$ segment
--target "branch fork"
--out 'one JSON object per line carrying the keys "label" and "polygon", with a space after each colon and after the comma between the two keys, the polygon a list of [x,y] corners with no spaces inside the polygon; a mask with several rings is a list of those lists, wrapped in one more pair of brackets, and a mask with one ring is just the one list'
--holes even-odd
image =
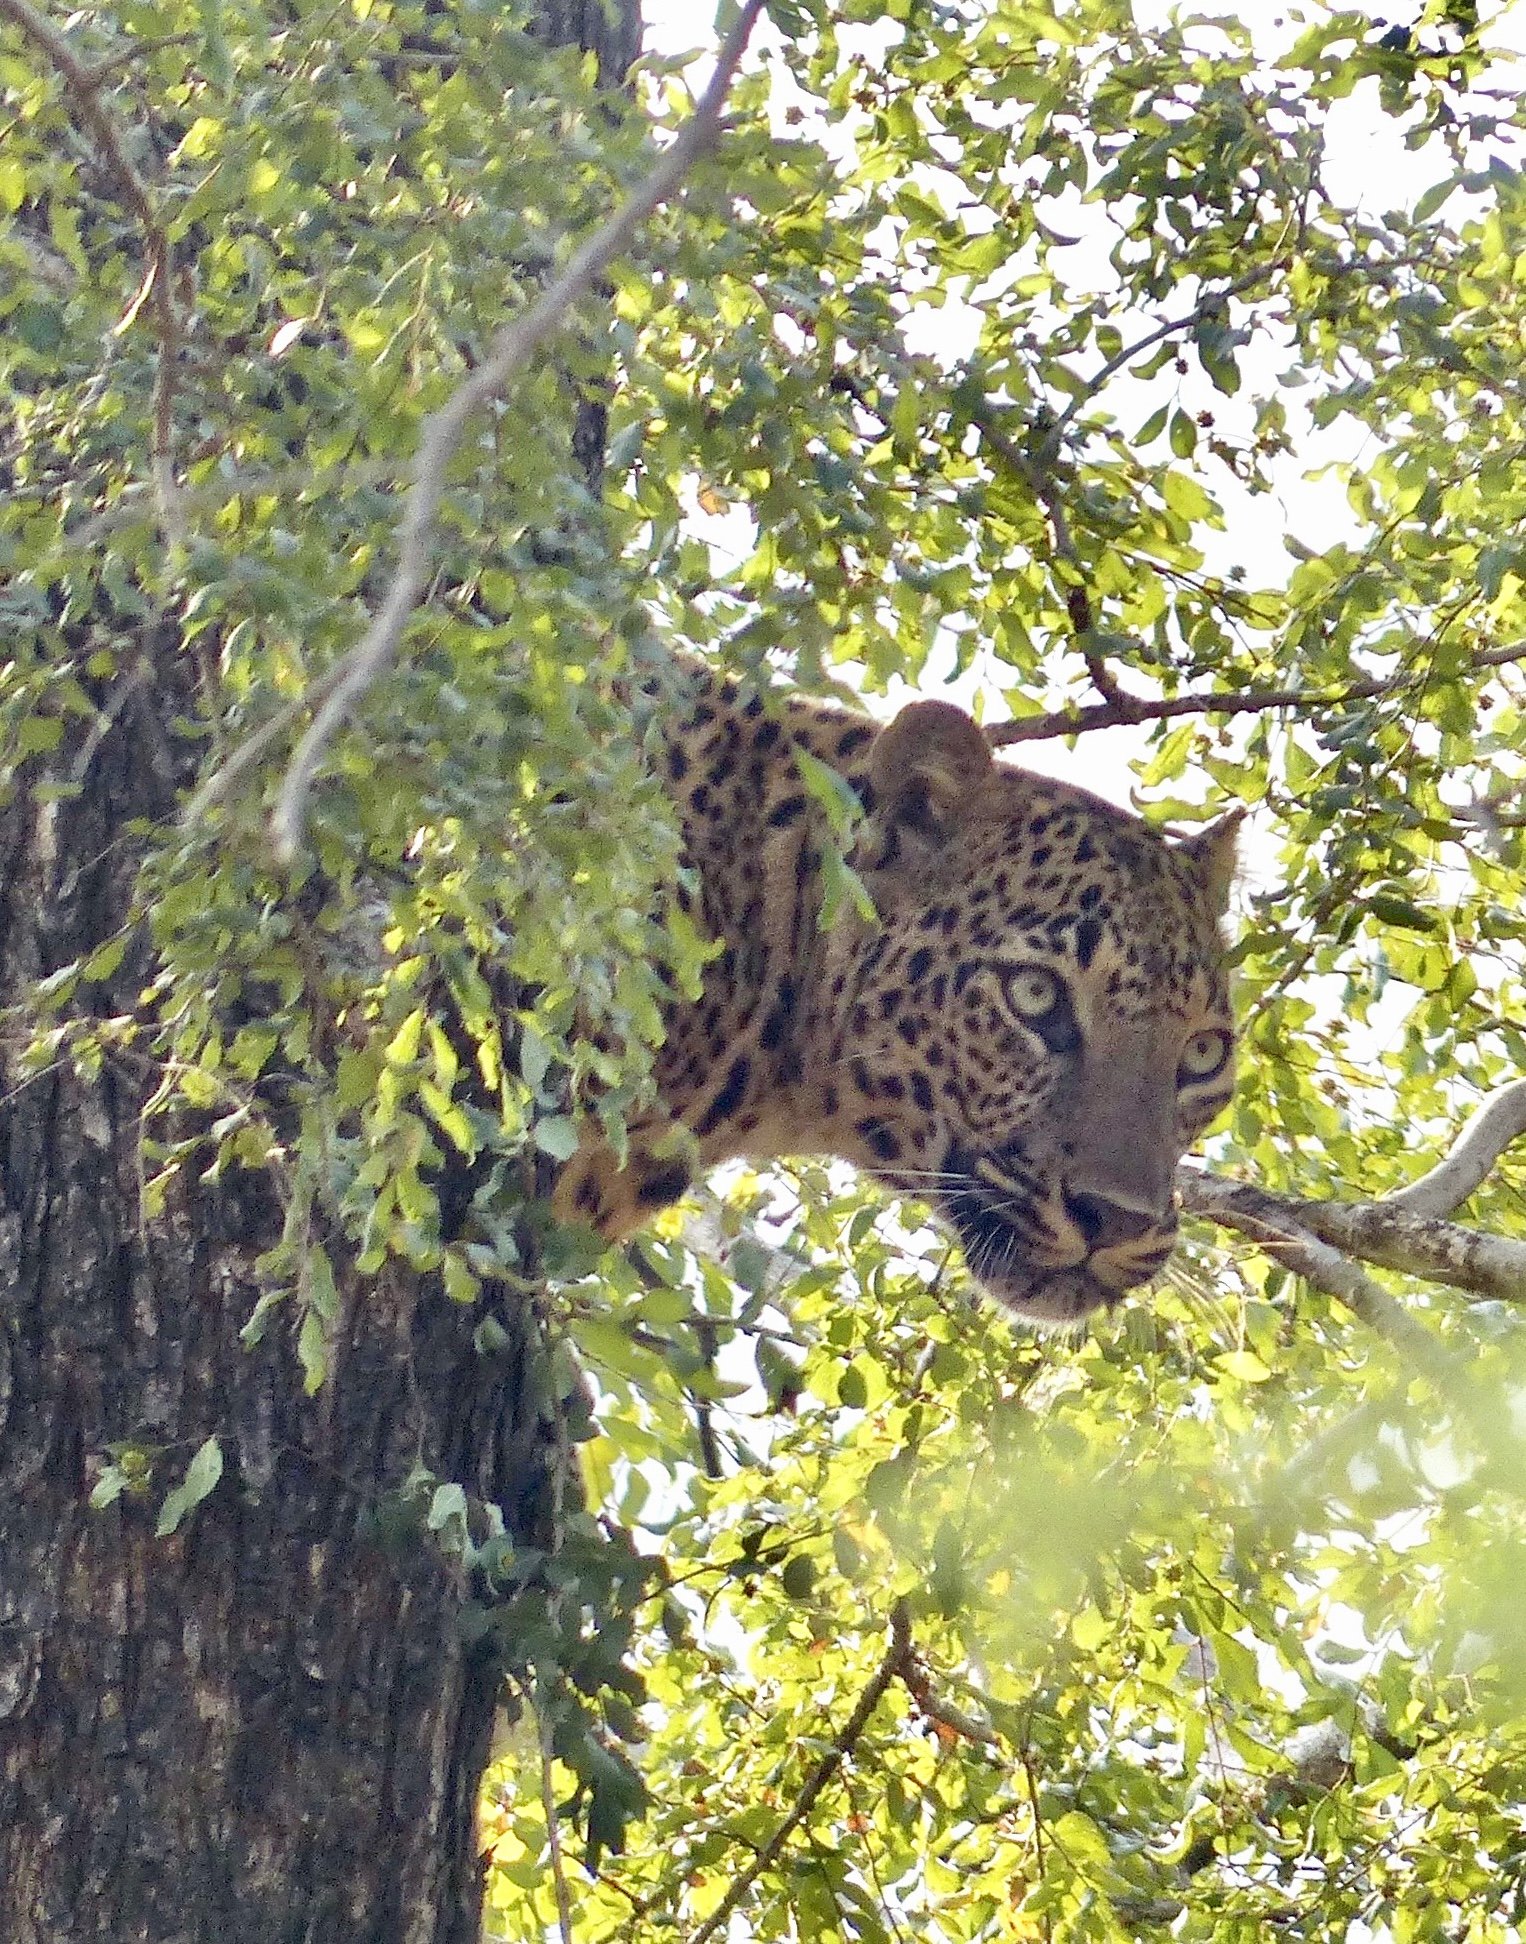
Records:
{"label": "branch fork", "polygon": [[1175,1179],[1185,1210],[1245,1236],[1276,1262],[1343,1303],[1466,1410],[1473,1395],[1462,1363],[1415,1317],[1359,1265],[1366,1263],[1459,1289],[1477,1298],[1526,1304],[1526,1243],[1461,1226],[1444,1219],[1486,1179],[1508,1146],[1526,1132],[1526,1079],[1501,1087],[1468,1122],[1442,1162],[1416,1182],[1380,1200],[1363,1204],[1305,1201],[1209,1174],[1198,1166],[1181,1166]]}

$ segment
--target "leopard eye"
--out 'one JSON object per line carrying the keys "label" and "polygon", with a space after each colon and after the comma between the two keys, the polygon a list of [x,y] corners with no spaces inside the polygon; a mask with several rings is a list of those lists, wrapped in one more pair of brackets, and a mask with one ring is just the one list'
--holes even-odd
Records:
{"label": "leopard eye", "polygon": [[1053,1011],[1065,998],[1065,989],[1058,975],[1041,965],[1018,966],[1006,973],[1004,983],[1007,996],[1014,1010],[1024,1019],[1037,1020]]}
{"label": "leopard eye", "polygon": [[1200,1084],[1218,1076],[1228,1063],[1232,1048],[1231,1035],[1220,1028],[1200,1031],[1188,1040],[1180,1058],[1178,1070],[1178,1086]]}
{"label": "leopard eye", "polygon": [[1063,980],[1046,966],[1033,964],[1013,967],[1003,973],[1003,990],[1013,1011],[1026,1027],[1038,1035],[1051,1052],[1069,1052],[1080,1044],[1080,1035],[1068,990]]}

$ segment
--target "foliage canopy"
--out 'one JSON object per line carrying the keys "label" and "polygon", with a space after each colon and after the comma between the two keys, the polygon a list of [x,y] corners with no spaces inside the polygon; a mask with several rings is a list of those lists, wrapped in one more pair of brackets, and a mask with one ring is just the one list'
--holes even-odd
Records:
{"label": "foliage canopy", "polygon": [[[272,865],[261,820],[287,745],[195,827],[154,832],[140,900],[156,970],[135,1011],[103,1015],[91,1000],[130,942],[48,968],[25,1022],[28,1063],[156,1061],[165,1112],[145,1125],[145,1219],[177,1168],[276,1170],[289,1219],[253,1329],[293,1328],[321,1385],[334,1236],[368,1263],[440,1267],[464,1303],[513,1238],[443,1232],[431,1169],[452,1148],[492,1169],[570,1150],[569,1102],[596,1072],[611,1131],[642,1087],[659,977],[701,978],[706,943],[653,919],[674,839],[617,676],[673,638],[822,691],[961,679],[1020,731],[1131,723],[1139,790],[1153,813],[1191,822],[1233,797],[1256,809],[1238,955],[1246,1073],[1211,1166],[1308,1200],[1381,1198],[1431,1166],[1470,1107],[1526,1068],[1521,880],[1526,627],[1526,198],[1517,74],[1456,7],[1395,38],[1354,13],[1294,12],[1263,42],[1233,19],[1143,25],[1125,0],[775,1],[765,57],[737,83],[724,143],[456,459],[431,583],[395,669],[332,749],[294,875]],[[1515,1936],[1526,1901],[1520,1306],[1393,1282],[1428,1352],[1205,1224],[1165,1287],[1074,1342],[1028,1342],[977,1303],[937,1238],[826,1169],[727,1180],[704,1214],[565,1284],[564,1329],[597,1391],[585,1454],[593,1508],[645,1558],[624,1669],[588,1615],[580,1680],[645,1781],[615,1754],[517,1740],[492,1782],[490,1922],[515,1939],[558,1922],[558,1875],[578,1941],[722,1933],[735,1904],[753,1936],[1102,1939],[1376,1935],[1405,1939]],[[103,720],[157,670],[123,657],[130,623],[163,616],[197,669],[207,769],[302,698],[358,634],[394,557],[398,488],[424,415],[450,394],[500,320],[643,171],[688,97],[659,61],[623,105],[510,7],[142,0],[74,23],[89,85],[56,70],[1,8],[0,301],[5,399],[0,775],[11,806],[79,788],[49,762],[70,720]],[[153,1490],[176,1522],[219,1485],[218,1449],[104,1454],[100,1498]],[[1419,187],[1382,210],[1331,185],[1363,129],[1415,156]],[[1520,1160],[1503,1160],[1467,1206],[1478,1227],[1526,1240]],[[547,1805],[572,1791],[590,1842],[549,1871]],[[1282,539],[1285,496],[1317,466],[1326,530]],[[126,131],[144,207],[103,160],[92,104]],[[485,1565],[447,1480],[425,1523]],[[520,982],[516,1044],[501,1035],[480,963]],[[603,494],[591,493],[576,430],[608,413]],[[254,1084],[277,1072],[301,1132],[280,1139]],[[610,1026],[624,1059],[599,1054],[575,1023]],[[359,913],[383,950],[346,959]]]}

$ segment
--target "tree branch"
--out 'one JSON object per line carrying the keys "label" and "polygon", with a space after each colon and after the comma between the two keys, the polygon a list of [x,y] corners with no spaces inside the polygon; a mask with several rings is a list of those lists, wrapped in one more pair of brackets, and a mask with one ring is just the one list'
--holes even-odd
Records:
{"label": "tree branch", "polygon": [[[1197,715],[1228,717],[1277,709],[1330,708],[1398,693],[1426,678],[1407,667],[1390,676],[1361,678],[1337,690],[1270,688],[1159,698],[1138,696],[1124,689],[1089,639],[1096,621],[1084,564],[1071,536],[1061,491],[1051,469],[1064,433],[1074,417],[1116,371],[1165,338],[1195,325],[1227,302],[1285,267],[1279,258],[1202,297],[1193,310],[1164,322],[1106,362],[1031,450],[1017,443],[1005,429],[993,401],[959,390],[960,410],[993,452],[1023,481],[1049,519],[1056,559],[1064,562],[1076,578],[1065,590],[1066,612],[1090,679],[1104,699],[1098,703],[982,727],[992,748]],[[1526,643],[1476,653],[1469,665],[1472,672],[1526,660]],[[886,415],[851,373],[839,369],[830,381],[885,423]],[[899,383],[919,382],[912,360],[883,345],[879,354]]]}
{"label": "tree branch", "polygon": [[[483,362],[424,423],[403,517],[397,531],[397,559],[391,582],[362,639],[342,658],[315,717],[290,760],[271,819],[276,854],[290,862],[302,843],[307,798],[329,742],[359,701],[396,658],[404,629],[426,586],[448,467],[470,418],[521,373],[537,349],[561,326],[571,308],[592,290],[600,274],[629,247],[641,223],[677,190],[699,156],[715,139],[725,98],[764,2],[747,0],[720,53],[713,75],[694,112],[668,150],[615,213],[577,249],[557,277],[524,313],[500,327]],[[200,794],[209,798],[221,793],[221,780],[215,776]],[[25,0],[2,0],[9,7]]]}
{"label": "tree branch", "polygon": [[[1303,710],[1337,708],[1358,701],[1397,694],[1426,677],[1407,668],[1391,676],[1362,678],[1337,690],[1309,690],[1293,688],[1264,688],[1163,698],[1143,697],[1119,690],[1111,700],[1001,723],[983,725],[986,739],[993,748],[1195,715],[1222,717],[1280,709]],[[1526,642],[1501,650],[1482,651],[1468,663],[1469,672],[1526,661]]]}
{"label": "tree branch", "polygon": [[1468,1121],[1444,1160],[1415,1182],[1378,1201],[1362,1203],[1304,1201],[1271,1193],[1253,1184],[1223,1180],[1190,1165],[1177,1169],[1177,1182],[1184,1208],[1253,1238],[1272,1254],[1332,1293],[1347,1297],[1327,1279],[1333,1272],[1323,1256],[1309,1258],[1314,1270],[1302,1269],[1274,1244],[1320,1243],[1330,1252],[1450,1286],[1486,1299],[1526,1302],[1526,1243],[1442,1220],[1482,1184],[1509,1145],[1526,1133],[1526,1079],[1502,1086]]}
{"label": "tree branch", "polygon": [[999,1745],[999,1737],[989,1722],[954,1704],[934,1691],[928,1669],[915,1653],[909,1653],[902,1674],[907,1689],[923,1715],[947,1736],[994,1747]]}
{"label": "tree branch", "polygon": [[1506,1147],[1526,1133],[1526,1078],[1506,1085],[1485,1103],[1466,1125],[1444,1160],[1414,1183],[1386,1197],[1383,1206],[1415,1219],[1446,1216],[1477,1189],[1490,1173]]}
{"label": "tree branch", "polygon": [[144,181],[128,153],[121,129],[103,100],[102,89],[109,76],[109,64],[92,67],[80,59],[66,37],[25,0],[0,0],[0,18],[9,19],[46,57],[61,78],[79,121],[91,135],[104,165],[115,178],[128,209],[138,223],[146,242],[147,266],[138,291],[116,328],[118,334],[126,330],[149,303],[156,322],[157,358],[152,403],[151,465],[159,523],[167,543],[183,539],[183,518],[178,504],[173,455],[174,366],[185,333],[175,296],[176,273],[173,246]]}
{"label": "tree branch", "polygon": [[[1307,1271],[1279,1251],[1280,1242],[1315,1244],[1339,1260],[1347,1257],[1459,1289],[1479,1298],[1526,1302],[1526,1244],[1409,1212],[1396,1196],[1370,1203],[1313,1202],[1277,1195],[1252,1184],[1217,1178],[1196,1167],[1182,1166],[1175,1177],[1186,1210],[1245,1235],[1331,1293],[1347,1297],[1327,1279],[1334,1273],[1323,1254],[1309,1259],[1317,1266]],[[1354,1276],[1361,1273],[1348,1261],[1345,1266]],[[1385,1303],[1391,1299],[1371,1284]]]}
{"label": "tree branch", "polygon": [[1286,1201],[1240,1184],[1218,1181],[1193,1169],[1178,1169],[1184,1207],[1248,1236],[1269,1256],[1318,1289],[1336,1298],[1397,1350],[1406,1367],[1425,1375],[1460,1413],[1471,1414],[1477,1402],[1465,1365],[1436,1336],[1343,1253],[1316,1235],[1308,1218],[1319,1206]]}
{"label": "tree branch", "polygon": [[836,1772],[857,1745],[876,1707],[895,1679],[910,1667],[913,1655],[909,1615],[905,1600],[898,1601],[891,1614],[891,1641],[880,1664],[864,1690],[847,1723],[812,1770],[794,1806],[692,1938],[689,1944],[705,1944],[729,1919],[757,1878],[775,1862],[788,1838],[801,1823]]}
{"label": "tree branch", "polygon": [[341,658],[297,697],[290,700],[256,730],[252,731],[224,762],[200,785],[181,813],[182,828],[194,830],[211,808],[228,797],[241,778],[257,764],[266,751],[306,710],[327,700],[344,678],[348,658]]}
{"label": "tree branch", "polygon": [[561,1944],[574,1944],[573,1918],[562,1848],[560,1826],[553,1780],[553,1732],[548,1710],[537,1700],[535,1707],[539,1739],[542,1807],[546,1822],[548,1850],[558,1915],[558,1933]]}
{"label": "tree branch", "polygon": [[1308,1226],[1327,1243],[1370,1264],[1442,1283],[1482,1298],[1515,1302],[1526,1301],[1526,1243],[1403,1211],[1392,1198],[1382,1203],[1311,1205]]}

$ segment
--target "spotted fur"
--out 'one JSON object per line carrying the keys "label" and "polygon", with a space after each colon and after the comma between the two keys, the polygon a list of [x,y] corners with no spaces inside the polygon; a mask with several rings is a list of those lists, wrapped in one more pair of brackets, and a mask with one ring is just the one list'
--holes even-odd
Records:
{"label": "spotted fur", "polygon": [[[685,667],[662,758],[684,832],[687,872],[675,896],[722,949],[708,969],[701,998],[669,1006],[657,1071],[659,1114],[633,1130],[625,1167],[592,1131],[559,1179],[556,1206],[615,1237],[629,1233],[715,1162],[738,1155],[834,1154],[930,1204],[959,1238],[972,1271],[993,1296],[1029,1318],[1072,1319],[1108,1303],[1161,1268],[1175,1241],[1174,1165],[1231,1096],[1233,1041],[1219,924],[1233,867],[1233,818],[1181,843],[1090,794],[995,761],[971,718],[944,702],[913,703],[885,728],[846,710],[738,686]],[[866,810],[850,861],[873,898],[878,922],[844,909],[827,930],[819,924],[825,825],[796,759],[801,751],[842,774]]]}

